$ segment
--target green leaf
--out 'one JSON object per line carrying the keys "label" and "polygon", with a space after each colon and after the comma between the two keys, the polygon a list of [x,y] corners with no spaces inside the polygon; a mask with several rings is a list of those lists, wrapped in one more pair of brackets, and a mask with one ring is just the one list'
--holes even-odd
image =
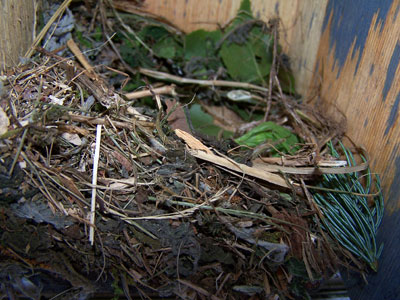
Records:
{"label": "green leaf", "polygon": [[303,262],[294,257],[291,257],[287,262],[286,266],[289,273],[290,274],[295,276],[300,277],[307,280],[308,278],[309,280],[308,274],[306,270],[305,266]]}
{"label": "green leaf", "polygon": [[250,31],[246,42],[240,44],[229,41],[229,39],[225,40],[221,47],[220,54],[229,74],[234,80],[254,83],[265,84],[265,80],[270,71],[272,61],[271,36],[262,32],[262,31],[258,26],[254,26]]}
{"label": "green leaf", "polygon": [[244,21],[253,19],[253,17],[251,7],[251,1],[249,0],[242,0],[241,4],[238,11],[237,15],[231,25],[228,29],[230,29],[243,22]]}
{"label": "green leaf", "polygon": [[95,26],[95,31],[92,35],[92,37],[95,41],[100,42],[102,40],[103,36],[103,31],[101,26],[100,25],[96,27]]}
{"label": "green leaf", "polygon": [[155,44],[154,45],[152,49],[155,54],[159,57],[168,59],[172,59],[179,55],[180,46],[178,44],[174,39],[173,37],[167,37],[160,40]]}
{"label": "green leaf", "polygon": [[80,45],[86,47],[84,48],[92,49],[93,47],[93,43],[92,45],[91,41],[84,37],[82,32],[76,29],[74,33],[75,37]]}
{"label": "green leaf", "polygon": [[240,145],[245,145],[249,147],[255,147],[261,144],[265,143],[269,143],[273,145],[276,150],[271,151],[275,156],[277,153],[277,151],[290,154],[294,154],[299,148],[298,144],[300,141],[298,137],[289,130],[271,121],[262,123],[254,128],[244,135],[234,140]]}
{"label": "green leaf", "polygon": [[229,109],[233,111],[234,112],[245,121],[247,122],[256,121],[262,120],[265,114],[263,111],[253,111],[249,112],[248,109],[248,104],[240,105],[236,103],[235,103],[231,105],[228,105]]}
{"label": "green leaf", "polygon": [[279,81],[281,85],[283,92],[290,94],[295,94],[295,79],[293,74],[290,70],[282,68],[281,68],[278,75]]}
{"label": "green leaf", "polygon": [[139,37],[147,42],[152,40],[153,41],[157,41],[171,34],[164,28],[159,26],[146,26],[140,31],[138,35]]}
{"label": "green leaf", "polygon": [[206,31],[201,29],[190,33],[185,36],[184,43],[185,55],[185,59],[189,59],[193,57],[205,57],[214,56],[215,44],[222,38],[222,34],[220,30],[210,31],[212,32]]}
{"label": "green leaf", "polygon": [[136,47],[132,47],[130,42],[128,40],[124,40],[124,45],[123,43],[120,47],[120,53],[122,57],[130,66],[134,68],[139,66],[147,68],[154,68],[154,63],[146,54],[146,50],[143,48]]}
{"label": "green leaf", "polygon": [[233,134],[232,132],[226,131],[221,128],[213,123],[213,117],[207,113],[202,110],[201,105],[197,104],[193,104],[189,110],[190,117],[193,127],[195,131],[206,135],[211,136],[217,137],[222,130],[224,138],[227,138]]}
{"label": "green leaf", "polygon": [[248,12],[248,14],[252,15],[251,7],[251,3],[250,0],[242,0],[239,10],[241,12]]}

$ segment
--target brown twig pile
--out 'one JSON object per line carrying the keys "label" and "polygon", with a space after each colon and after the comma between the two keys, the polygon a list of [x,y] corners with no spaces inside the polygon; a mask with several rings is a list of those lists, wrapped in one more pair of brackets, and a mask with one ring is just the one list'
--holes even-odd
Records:
{"label": "brown twig pile", "polygon": [[[205,297],[223,298],[242,289],[248,294],[252,287],[271,295],[278,293],[290,296],[289,287],[295,280],[287,266],[303,265],[310,281],[314,281],[335,271],[340,261],[333,249],[338,248],[322,232],[315,222],[317,211],[298,180],[281,177],[278,166],[271,178],[266,175],[269,171],[254,167],[247,168],[210,148],[192,144],[195,138],[189,134],[183,138],[192,149],[188,149],[159,119],[141,115],[98,77],[83,70],[71,61],[50,54],[42,56],[35,64],[16,70],[7,77],[10,91],[6,110],[11,121],[11,127],[2,143],[3,159],[18,157],[17,162],[26,173],[27,184],[41,191],[31,200],[27,199],[19,205],[28,205],[27,209],[34,210],[37,205],[47,204],[49,209],[60,217],[55,220],[45,217],[41,220],[32,212],[29,218],[40,224],[49,223],[56,228],[49,231],[52,241],[62,250],[67,261],[71,260],[63,274],[73,271],[81,276],[88,276],[101,282],[113,273],[114,281],[124,280],[123,285],[134,286],[142,296],[149,298],[148,293],[187,296],[196,293]],[[92,184],[97,124],[102,126],[96,186]],[[288,197],[269,184],[265,185],[255,177],[274,183],[273,179],[278,177],[282,187],[291,188],[296,196]],[[95,189],[96,211],[95,223],[90,225],[91,197]],[[100,109],[83,98],[85,92],[103,104]],[[88,244],[89,228],[95,228],[95,241],[92,249]],[[49,270],[60,273],[50,258],[47,262]],[[96,285],[85,281],[87,290],[93,293]],[[263,174],[259,178],[253,171]]]}
{"label": "brown twig pile", "polygon": [[[1,140],[0,152],[10,190],[16,195],[10,201],[20,200],[2,211],[3,244],[1,256],[29,265],[33,269],[50,271],[68,281],[74,293],[89,295],[102,290],[106,284],[113,287],[114,295],[135,293],[143,298],[179,296],[183,299],[238,299],[265,295],[266,299],[287,298],[303,295],[303,289],[315,287],[320,280],[328,278],[342,265],[360,270],[364,268],[362,264],[321,229],[320,221],[323,217],[308,190],[308,183],[325,173],[355,172],[367,169],[368,162],[355,167],[342,167],[345,163],[329,156],[324,147],[328,141],[338,138],[342,132],[314,111],[299,105],[283,94],[276,75],[273,79],[278,91],[269,94],[268,111],[279,106],[279,118],[289,120],[292,128],[306,142],[295,156],[263,157],[255,150],[247,159],[237,160],[241,150],[213,146],[182,130],[172,130],[168,125],[170,113],[164,113],[162,93],[176,97],[175,85],[152,88],[149,84],[147,90],[121,97],[80,55],[76,45],[71,40],[68,45],[85,68],[76,62],[38,48],[39,55],[31,64],[9,71],[5,78],[7,93],[0,104],[11,122]],[[257,86],[216,80],[193,80],[152,70],[138,69],[142,74],[183,84],[248,88],[257,93]],[[159,110],[145,113],[130,100],[152,94]],[[25,220],[21,223],[15,215]]]}

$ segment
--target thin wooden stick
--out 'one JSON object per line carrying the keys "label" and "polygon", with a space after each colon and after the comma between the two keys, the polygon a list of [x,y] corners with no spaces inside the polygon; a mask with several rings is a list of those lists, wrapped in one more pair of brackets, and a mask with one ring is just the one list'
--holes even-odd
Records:
{"label": "thin wooden stick", "polygon": [[11,176],[12,178],[13,171],[18,160],[20,154],[22,150],[25,140],[28,130],[28,128],[25,128],[18,148],[13,161],[10,169],[8,174],[10,178]]}
{"label": "thin wooden stick", "polygon": [[147,76],[158,79],[170,81],[182,84],[195,84],[203,86],[220,86],[240,88],[257,90],[261,91],[265,93],[268,92],[268,89],[263,87],[248,83],[231,81],[217,80],[199,80],[191,78],[186,78],[173,75],[166,73],[143,68],[139,68],[139,72]]}
{"label": "thin wooden stick", "polygon": [[39,44],[51,26],[58,17],[61,16],[68,7],[72,1],[73,0],[65,0],[59,7],[47,23],[43,28],[32,44],[30,48],[25,55],[25,58],[30,58],[32,55],[35,49]]}
{"label": "thin wooden stick", "polygon": [[[149,96],[151,96],[154,94],[148,89],[145,90],[132,92],[125,94],[125,97],[130,100],[141,98]],[[152,89],[152,90],[154,93],[155,94],[166,94],[174,96],[176,95],[175,89],[175,85],[167,85],[169,86],[164,86],[157,88]]]}
{"label": "thin wooden stick", "polygon": [[93,68],[87,60],[86,58],[81,51],[78,46],[73,39],[70,39],[67,41],[67,45],[71,51],[82,65],[88,72],[92,74],[94,73]]}

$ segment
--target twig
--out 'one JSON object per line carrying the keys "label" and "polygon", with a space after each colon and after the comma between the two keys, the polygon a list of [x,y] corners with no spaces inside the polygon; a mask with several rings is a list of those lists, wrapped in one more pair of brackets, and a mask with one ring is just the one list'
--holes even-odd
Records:
{"label": "twig", "polygon": [[[93,117],[78,115],[71,113],[70,114],[61,116],[61,119],[71,121],[80,122],[84,122],[89,124],[98,125],[104,125],[108,124],[108,122],[105,118]],[[132,130],[135,126],[139,125],[139,124],[143,126],[154,127],[153,123],[145,121],[136,120],[133,122],[129,123],[127,122],[113,121],[113,123],[116,127],[120,128],[124,128]]]}
{"label": "twig", "polygon": [[[308,230],[303,226],[280,219],[268,216],[264,214],[256,213],[248,211],[231,209],[227,208],[220,207],[216,207],[209,205],[203,205],[208,202],[203,202],[202,204],[195,204],[188,202],[171,200],[167,200],[167,203],[187,207],[191,207],[197,210],[211,210],[221,212],[230,215],[245,218],[249,218],[254,219],[261,220],[268,224],[272,225],[276,227],[280,230],[284,232],[289,233],[284,228],[273,222],[276,222],[294,227],[297,227],[303,230]],[[145,217],[131,218],[126,217],[124,220],[133,219],[174,219],[170,216],[173,214],[166,214],[162,215],[150,216]],[[151,201],[156,201],[156,198],[152,197],[147,197]],[[211,199],[209,202],[215,200]],[[176,215],[180,212],[177,212]]]}
{"label": "twig", "polygon": [[19,145],[13,161],[10,169],[8,175],[11,177],[16,164],[18,160],[18,158],[22,150],[24,143],[28,130],[28,128],[25,128]]}
{"label": "twig", "polygon": [[279,186],[287,188],[291,188],[287,184],[285,180],[279,175],[272,173],[256,168],[248,166],[244,164],[237,163],[233,163],[229,160],[225,158],[218,156],[214,154],[209,154],[199,150],[195,150],[189,149],[188,152],[195,157],[204,160],[208,161],[219,166],[222,166],[240,173],[252,176],[266,181]]}
{"label": "twig", "polygon": [[129,100],[141,98],[154,95],[152,94],[165,94],[169,95],[176,96],[175,85],[167,85],[169,86],[164,86],[157,88],[153,88],[151,91],[150,89],[139,91],[132,92],[125,94],[125,97]]}
{"label": "twig", "polygon": [[[41,185],[39,185],[36,181],[35,183],[38,188],[45,197],[56,207],[65,215],[69,215],[65,209],[62,204],[62,203],[57,202],[47,188],[47,187],[35,166],[23,151],[21,151],[21,155],[31,168],[36,175]],[[32,179],[33,181],[33,177],[31,177]]]}
{"label": "twig", "polygon": [[188,281],[182,279],[178,279],[177,281],[191,288],[196,291],[205,296],[210,297],[210,299],[215,300],[221,299],[217,297],[218,296],[213,295],[206,290]]}
{"label": "twig", "polygon": [[262,21],[257,19],[252,19],[245,21],[242,23],[240,23],[233,28],[228,32],[217,42],[215,46],[216,50],[217,50],[221,47],[225,40],[231,36],[234,33],[240,29],[247,26],[252,25],[250,26],[260,24],[258,25],[262,25],[266,24]]}
{"label": "twig", "polygon": [[311,167],[289,167],[270,164],[255,162],[253,162],[252,165],[254,168],[258,168],[268,172],[278,173],[282,172],[282,173],[303,175],[324,174],[342,174],[358,172],[368,169],[370,163],[366,162],[356,166],[338,167],[317,167],[319,166]]}
{"label": "twig", "polygon": [[[184,217],[188,217],[194,213],[196,211],[207,206],[206,204],[209,203],[216,202],[214,201],[220,200],[225,193],[226,192],[232,188],[229,186],[224,189],[217,192],[212,198],[207,201],[205,201],[200,204],[188,205],[191,208],[172,213],[157,215],[150,216],[132,217],[123,217],[120,219],[127,220],[152,220],[173,219],[178,219]],[[151,200],[151,197],[149,197],[149,200]],[[187,202],[182,202],[185,203]]]}
{"label": "twig", "polygon": [[145,43],[142,40],[131,27],[126,24],[122,19],[117,11],[116,12],[115,5],[111,2],[113,1],[108,1],[109,4],[112,9],[114,14],[122,26],[129,34],[133,35],[136,40],[147,50],[149,51],[152,56],[153,54],[153,50]]}
{"label": "twig", "polygon": [[78,46],[73,39],[69,39],[67,42],[67,46],[68,46],[70,50],[75,56],[82,65],[91,75],[95,75],[97,78],[97,74],[95,74],[94,70],[81,51]]}
{"label": "twig", "polygon": [[[191,149],[188,149],[188,152],[195,157],[204,160],[208,161],[217,165],[225,167],[231,170],[252,176],[269,182],[279,186],[289,188],[285,180],[280,176],[276,174],[248,166],[244,164],[237,163],[227,158],[226,158],[213,154],[210,149],[206,152],[202,151],[206,148],[200,141],[190,135],[176,128],[175,132],[177,136],[183,139]],[[192,143],[196,140],[196,144]]]}
{"label": "twig", "polygon": [[273,39],[274,37],[273,44],[273,59],[270,71],[269,80],[269,85],[267,103],[266,109],[263,120],[266,121],[268,120],[268,115],[271,107],[272,99],[273,80],[276,73],[276,66],[277,48],[277,44],[278,40],[277,39],[278,23],[277,21],[273,22],[275,23],[273,30]]}
{"label": "twig", "polygon": [[203,86],[220,86],[240,88],[247,89],[252,89],[261,91],[265,93],[269,90],[263,87],[248,83],[231,81],[217,80],[199,80],[191,78],[186,78],[177,76],[162,72],[152,70],[143,68],[139,68],[139,72],[147,76],[158,79],[162,80],[171,81],[176,83],[185,84],[195,84]]}
{"label": "twig", "polygon": [[25,58],[30,58],[32,55],[35,49],[39,44],[51,26],[58,17],[61,16],[68,7],[72,1],[73,0],[65,0],[59,7],[38,35],[25,55]]}
{"label": "twig", "polygon": [[221,216],[218,216],[221,221],[236,237],[241,239],[251,244],[265,248],[269,251],[269,259],[277,263],[283,263],[285,257],[289,249],[288,245],[281,243],[273,243],[262,240],[257,239],[257,240],[252,237],[253,230],[249,229],[239,229],[234,226],[225,218]]}

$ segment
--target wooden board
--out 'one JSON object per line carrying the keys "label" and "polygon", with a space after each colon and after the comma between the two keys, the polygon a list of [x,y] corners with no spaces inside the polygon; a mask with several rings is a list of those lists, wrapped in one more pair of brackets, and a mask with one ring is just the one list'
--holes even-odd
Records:
{"label": "wooden board", "polygon": [[378,274],[368,277],[369,285],[353,287],[350,292],[353,299],[400,299],[400,262],[397,258],[397,253],[400,248],[400,217],[399,213],[400,199],[400,130],[398,113],[400,101],[400,14],[400,0],[354,0],[350,1],[330,0],[327,6],[316,64],[314,80],[310,81],[320,88],[321,96],[319,104],[332,113],[339,109],[348,119],[348,134],[358,145],[364,145],[371,156],[373,170],[381,174],[385,195],[386,214],[378,237],[385,245],[381,259]]}
{"label": "wooden board", "polygon": [[28,49],[31,45],[33,38],[33,29],[35,14],[35,10],[36,0],[0,0],[0,60],[0,71],[4,69],[7,66],[18,65],[20,57],[23,57]]}
{"label": "wooden board", "polygon": [[[265,21],[278,17],[281,21],[280,26],[280,41],[286,54],[291,58],[291,64],[296,79],[296,90],[300,93],[305,93],[312,76],[312,72],[315,62],[327,0],[320,0],[316,1],[310,0],[251,0],[253,15]],[[140,9],[141,11],[165,18],[167,20],[184,32],[190,32],[199,29],[212,30],[225,25],[236,16],[241,0],[170,0],[166,1],[154,0],[145,0],[143,5]],[[128,0],[114,0],[113,2],[116,8],[134,12],[137,8],[133,2]]]}

